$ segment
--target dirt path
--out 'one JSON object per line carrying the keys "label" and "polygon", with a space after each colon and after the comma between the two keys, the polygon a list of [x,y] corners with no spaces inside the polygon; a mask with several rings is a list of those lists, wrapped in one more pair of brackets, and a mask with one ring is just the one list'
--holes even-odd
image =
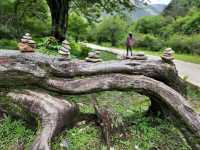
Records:
{"label": "dirt path", "polygon": [[[176,66],[180,76],[182,77],[186,77],[188,82],[189,82],[194,85],[200,87],[200,65],[198,64],[191,63],[178,60],[175,60],[174,62]],[[122,49],[111,48],[95,45],[96,44],[82,43],[88,47],[93,48],[91,49],[96,49],[109,52],[119,55],[124,55],[125,53],[126,52]],[[159,59],[159,57],[155,56],[148,56],[152,59]]]}

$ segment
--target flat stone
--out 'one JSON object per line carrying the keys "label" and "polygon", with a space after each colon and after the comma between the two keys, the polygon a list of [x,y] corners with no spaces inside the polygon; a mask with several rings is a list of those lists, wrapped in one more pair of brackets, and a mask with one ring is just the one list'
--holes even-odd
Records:
{"label": "flat stone", "polygon": [[27,52],[34,52],[34,49],[30,46],[27,44],[22,43],[18,43],[18,47],[20,51],[24,53]]}
{"label": "flat stone", "polygon": [[66,51],[59,50],[58,53],[62,55],[68,55],[69,57],[70,53],[68,52],[64,52]]}
{"label": "flat stone", "polygon": [[94,52],[90,52],[88,55],[89,58],[99,59],[101,57],[98,55]]}
{"label": "flat stone", "polygon": [[65,49],[71,50],[71,47],[69,45],[63,44],[62,43],[62,47],[67,48]]}
{"label": "flat stone", "polygon": [[98,55],[100,55],[101,52],[97,50],[95,51],[94,52]]}
{"label": "flat stone", "polygon": [[35,44],[37,43],[33,40],[29,40],[28,43],[31,44]]}
{"label": "flat stone", "polygon": [[174,60],[174,57],[170,56],[172,57],[167,57],[161,56],[162,60],[166,61],[170,61]]}
{"label": "flat stone", "polygon": [[135,60],[145,60],[149,59],[145,56],[133,56],[131,57],[130,58],[130,59]]}
{"label": "flat stone", "polygon": [[95,63],[102,62],[102,59],[93,59],[88,57],[85,59],[88,63],[89,62]]}
{"label": "flat stone", "polygon": [[24,36],[22,37],[23,39],[32,40],[32,37],[28,36]]}
{"label": "flat stone", "polygon": [[31,36],[31,34],[30,33],[26,33],[25,36]]}
{"label": "flat stone", "polygon": [[58,50],[65,52],[69,52],[69,50],[63,47],[59,47],[61,48]]}
{"label": "flat stone", "polygon": [[28,39],[23,39],[22,37],[21,42],[24,43],[28,43]]}
{"label": "flat stone", "polygon": [[145,53],[144,52],[140,52],[135,54],[137,56],[145,56]]}
{"label": "flat stone", "polygon": [[69,45],[69,42],[66,40],[65,39],[62,43],[62,44]]}

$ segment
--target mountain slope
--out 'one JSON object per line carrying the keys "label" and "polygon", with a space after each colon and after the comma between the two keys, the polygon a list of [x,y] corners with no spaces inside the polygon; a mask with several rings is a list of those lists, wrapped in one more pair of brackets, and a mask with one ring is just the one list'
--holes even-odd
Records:
{"label": "mountain slope", "polygon": [[190,11],[192,7],[200,8],[200,0],[172,0],[170,4],[164,9],[163,14],[164,15],[176,17],[177,16],[182,16],[186,15],[188,11]]}
{"label": "mountain slope", "polygon": [[153,16],[158,15],[163,12],[163,11],[166,7],[166,5],[164,4],[154,4],[150,5],[144,6],[140,8],[136,8],[136,10],[130,13],[129,12],[129,16],[135,20],[136,20],[144,16]]}

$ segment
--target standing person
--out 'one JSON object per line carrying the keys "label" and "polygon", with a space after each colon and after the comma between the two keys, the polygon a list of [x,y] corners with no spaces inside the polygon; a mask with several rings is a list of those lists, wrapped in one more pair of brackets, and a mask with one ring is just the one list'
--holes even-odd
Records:
{"label": "standing person", "polygon": [[130,56],[128,55],[129,53],[130,50],[131,56],[133,55],[132,51],[132,47],[133,47],[135,41],[132,34],[133,33],[129,33],[126,43],[127,50],[126,57]]}

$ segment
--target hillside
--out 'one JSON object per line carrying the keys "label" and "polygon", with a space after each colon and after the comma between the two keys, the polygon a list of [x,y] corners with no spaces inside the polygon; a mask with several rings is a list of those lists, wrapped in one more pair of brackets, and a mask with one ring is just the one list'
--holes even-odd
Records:
{"label": "hillside", "polygon": [[135,20],[139,20],[138,19],[144,16],[153,16],[158,15],[165,9],[166,5],[164,4],[154,4],[150,5],[141,7],[143,8],[138,8],[134,11],[132,13],[130,16]]}
{"label": "hillside", "polygon": [[200,8],[200,0],[172,0],[170,4],[164,9],[163,14],[166,15],[172,16],[174,17],[178,16],[182,16],[186,15],[188,11],[190,11],[192,7]]}

